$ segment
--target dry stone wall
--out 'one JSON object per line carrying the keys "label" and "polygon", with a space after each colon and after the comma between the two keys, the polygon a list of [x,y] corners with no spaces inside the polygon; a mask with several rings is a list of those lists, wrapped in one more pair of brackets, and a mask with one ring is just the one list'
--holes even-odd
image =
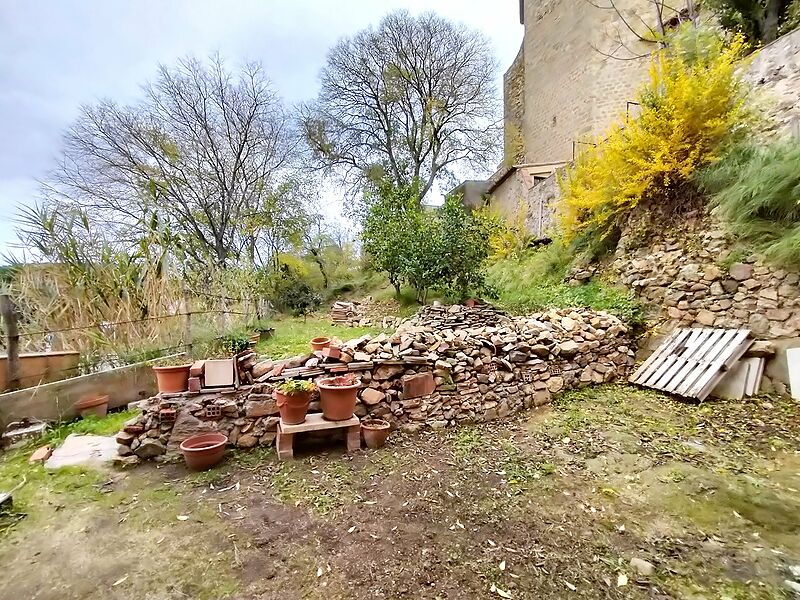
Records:
{"label": "dry stone wall", "polygon": [[[387,419],[396,427],[412,433],[425,427],[440,428],[503,418],[524,409],[549,403],[553,395],[568,389],[625,378],[634,360],[634,349],[626,326],[612,315],[584,310],[564,310],[512,318],[489,306],[468,306],[429,306],[390,335],[367,336],[343,343],[336,351],[315,353],[277,362],[267,361],[254,365],[253,374],[267,380],[238,388],[155,396],[142,403],[143,414],[127,423],[118,435],[119,453],[134,462],[177,450],[181,441],[195,433],[217,430],[227,434],[231,445],[245,448],[274,443],[279,411],[271,396],[275,385],[286,377],[309,378],[348,372],[359,373],[362,383],[356,415]],[[319,411],[318,402],[312,401],[311,411]]]}

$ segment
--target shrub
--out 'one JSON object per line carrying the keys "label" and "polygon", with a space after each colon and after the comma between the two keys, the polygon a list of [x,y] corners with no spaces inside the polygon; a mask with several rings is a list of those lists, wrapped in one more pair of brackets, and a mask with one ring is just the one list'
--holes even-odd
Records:
{"label": "shrub", "polygon": [[800,142],[793,140],[782,140],[763,147],[750,143],[737,146],[724,158],[698,175],[701,188],[712,194],[711,201],[715,212],[739,239],[751,243],[771,261],[781,265],[800,266]]}
{"label": "shrub", "polygon": [[520,201],[512,217],[508,219],[502,215],[498,211],[487,206],[478,210],[474,214],[480,219],[488,233],[489,253],[490,260],[499,260],[509,258],[519,258],[528,248],[533,238],[527,229],[526,216],[526,204]]}
{"label": "shrub", "polygon": [[295,315],[304,315],[316,309],[322,302],[321,298],[301,276],[298,272],[286,265],[281,265],[279,273],[273,282],[273,288],[272,299],[277,309],[281,311],[288,311]]}
{"label": "shrub", "polygon": [[637,94],[642,114],[626,124],[615,124],[595,146],[582,153],[561,181],[562,200],[558,208],[558,216],[566,241],[585,246],[601,244],[613,235],[623,217],[643,201],[661,204],[680,204],[679,191],[695,170],[714,161],[725,144],[742,135],[749,120],[743,84],[736,73],[737,61],[744,51],[744,43],[739,36],[727,45],[719,35],[688,25],[679,30],[667,48],[656,55],[651,65],[649,80]]}

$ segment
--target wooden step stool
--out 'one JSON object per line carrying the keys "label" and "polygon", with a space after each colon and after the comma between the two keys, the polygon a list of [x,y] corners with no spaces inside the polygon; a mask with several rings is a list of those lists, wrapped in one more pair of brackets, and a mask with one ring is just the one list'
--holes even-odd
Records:
{"label": "wooden step stool", "polygon": [[351,452],[360,449],[360,420],[356,415],[345,421],[331,421],[324,419],[321,413],[307,414],[304,423],[294,425],[284,424],[282,418],[277,427],[276,449],[279,459],[293,459],[293,446],[294,434],[305,432],[332,429],[347,428],[346,437],[347,451]]}

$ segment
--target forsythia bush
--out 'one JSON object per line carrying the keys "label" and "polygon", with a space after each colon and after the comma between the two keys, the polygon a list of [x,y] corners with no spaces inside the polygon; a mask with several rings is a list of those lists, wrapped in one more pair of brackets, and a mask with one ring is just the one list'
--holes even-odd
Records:
{"label": "forsythia bush", "polygon": [[641,115],[627,123],[614,125],[596,145],[580,155],[561,181],[562,195],[558,216],[566,242],[603,241],[615,228],[622,217],[641,202],[675,202],[674,191],[693,174],[696,169],[715,160],[725,143],[738,136],[749,119],[745,105],[745,89],[736,73],[737,62],[746,49],[742,37],[737,37],[727,43],[716,33],[687,25],[674,35],[668,47],[658,53],[651,64],[648,82],[640,89],[637,99],[641,106]]}
{"label": "forsythia bush", "polygon": [[489,255],[490,260],[500,260],[510,258],[519,258],[528,249],[533,237],[528,231],[526,222],[527,206],[524,202],[520,201],[514,213],[511,218],[507,218],[496,209],[486,206],[475,211],[475,215],[483,224],[485,229],[488,233]]}

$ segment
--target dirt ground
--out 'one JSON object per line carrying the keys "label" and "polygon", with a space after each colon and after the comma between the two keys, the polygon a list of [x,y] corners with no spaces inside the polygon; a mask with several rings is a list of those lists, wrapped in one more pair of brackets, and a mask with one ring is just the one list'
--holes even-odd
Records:
{"label": "dirt ground", "polygon": [[[511,421],[405,437],[395,432],[386,448],[347,456],[335,445],[308,448],[294,461],[280,464],[271,450],[237,454],[212,472],[191,475],[179,464],[148,466],[60,486],[44,486],[29,514],[0,537],[0,599],[141,598],[145,599],[400,598],[664,598],[755,599],[790,598],[784,580],[792,578],[788,569],[800,562],[800,406],[792,401],[762,398],[746,402],[717,401],[694,405],[624,386],[607,386],[564,395],[553,407],[526,413]],[[652,564],[653,572],[631,566],[631,558]]]}

